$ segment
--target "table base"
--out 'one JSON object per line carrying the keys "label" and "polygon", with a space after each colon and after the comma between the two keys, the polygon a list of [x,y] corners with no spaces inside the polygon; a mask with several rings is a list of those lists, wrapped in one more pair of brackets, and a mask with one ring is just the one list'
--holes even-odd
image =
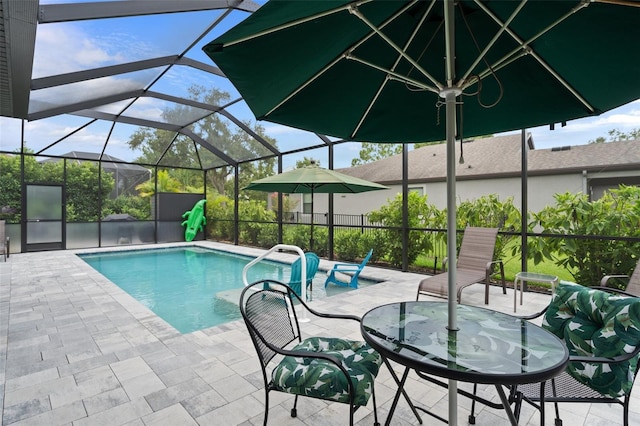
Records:
{"label": "table base", "polygon": [[551,284],[552,290],[552,294],[556,293],[555,292],[555,288],[558,282],[558,277],[550,275],[533,273],[520,272],[516,274],[514,281],[514,314],[516,311],[517,305],[517,301],[518,283],[520,286],[520,305],[524,304],[523,303],[523,298],[524,288],[525,282],[534,282],[547,283]]}
{"label": "table base", "polygon": [[[502,403],[496,403],[481,397],[476,394],[477,384],[474,384],[474,389],[473,393],[460,389],[456,390],[458,394],[466,397],[472,400],[471,414],[468,420],[469,424],[475,424],[475,418],[474,414],[475,404],[477,402],[495,409],[504,409],[511,424],[512,425],[518,425],[517,416],[511,408],[512,396],[508,397],[505,393],[502,385],[496,384],[495,388]],[[404,386],[411,368],[406,367],[401,379],[399,379],[386,359],[384,360],[388,367],[394,380],[398,386],[398,390],[393,401],[386,421],[385,426],[389,425],[401,394],[405,397],[418,421],[422,424],[422,419],[417,411],[421,411],[428,415],[448,424],[448,420],[422,407],[414,405],[406,393]],[[448,389],[449,387],[447,383],[416,370],[416,374],[421,378],[444,388]]]}

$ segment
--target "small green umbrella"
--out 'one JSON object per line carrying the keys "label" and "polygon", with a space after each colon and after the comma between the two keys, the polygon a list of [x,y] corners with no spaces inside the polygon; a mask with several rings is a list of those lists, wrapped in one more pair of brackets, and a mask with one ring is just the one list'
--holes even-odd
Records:
{"label": "small green umbrella", "polygon": [[312,251],[313,249],[313,193],[359,193],[384,189],[388,189],[388,187],[372,182],[346,175],[335,171],[317,167],[305,167],[293,170],[254,181],[242,189],[251,190],[255,190],[267,192],[294,193],[311,193],[311,226],[310,245]]}

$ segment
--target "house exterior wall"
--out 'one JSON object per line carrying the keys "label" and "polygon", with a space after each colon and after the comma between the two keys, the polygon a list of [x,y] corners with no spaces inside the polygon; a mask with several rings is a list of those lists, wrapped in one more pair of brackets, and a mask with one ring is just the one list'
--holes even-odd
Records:
{"label": "house exterior wall", "polygon": [[[575,173],[551,176],[528,176],[529,211],[538,212],[546,206],[555,204],[554,195],[558,193],[571,192],[583,192],[585,188],[585,178],[582,173]],[[486,195],[497,194],[502,201],[512,196],[514,204],[519,210],[521,203],[521,181],[520,177],[468,180],[458,181],[456,187],[456,200],[474,200]],[[375,191],[359,194],[334,194],[334,214],[363,214],[380,208],[402,191],[401,185],[388,185],[390,190]],[[446,182],[433,182],[420,184],[414,183],[409,185],[409,189],[422,188],[423,194],[427,194],[427,201],[440,209],[446,208]],[[324,193],[315,197],[314,211],[318,213],[326,213],[328,209],[328,198]]]}

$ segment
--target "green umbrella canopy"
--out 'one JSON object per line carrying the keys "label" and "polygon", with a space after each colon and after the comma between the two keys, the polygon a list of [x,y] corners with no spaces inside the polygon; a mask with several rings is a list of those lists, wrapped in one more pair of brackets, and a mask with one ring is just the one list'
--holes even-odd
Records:
{"label": "green umbrella canopy", "polygon": [[300,168],[254,181],[242,189],[270,192],[293,193],[309,193],[312,195],[311,204],[311,220],[310,247],[313,251],[313,216],[314,212],[313,205],[313,193],[359,193],[377,190],[388,189],[388,187],[376,183],[353,177],[331,170],[312,166],[308,167]]}
{"label": "green umbrella canopy", "polygon": [[293,170],[254,181],[242,189],[270,192],[293,193],[358,193],[384,189],[388,189],[386,186],[353,177],[331,170],[315,167],[306,167]]}
{"label": "green umbrella canopy", "polygon": [[[371,142],[420,142],[445,139],[445,109],[439,93],[447,86],[444,13],[444,1],[298,1],[271,0],[244,21],[204,47],[205,51],[233,82],[257,118],[346,139]],[[615,0],[618,4],[573,0],[538,1],[460,0],[455,2],[454,19],[455,61],[451,86],[472,97],[458,96],[457,134],[469,137],[556,123],[600,113],[640,98],[640,48],[640,9],[638,1]]]}

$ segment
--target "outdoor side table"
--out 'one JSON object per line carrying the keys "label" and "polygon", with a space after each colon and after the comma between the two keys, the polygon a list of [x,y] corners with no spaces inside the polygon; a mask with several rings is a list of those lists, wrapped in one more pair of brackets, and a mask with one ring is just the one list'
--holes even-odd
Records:
{"label": "outdoor side table", "polygon": [[558,277],[553,275],[536,273],[532,272],[520,272],[516,274],[514,282],[514,313],[516,312],[517,298],[518,283],[520,283],[520,305],[523,305],[523,300],[524,282],[532,281],[535,282],[547,283],[551,284],[552,288],[552,294],[556,293],[555,292],[555,287],[558,282]]}

